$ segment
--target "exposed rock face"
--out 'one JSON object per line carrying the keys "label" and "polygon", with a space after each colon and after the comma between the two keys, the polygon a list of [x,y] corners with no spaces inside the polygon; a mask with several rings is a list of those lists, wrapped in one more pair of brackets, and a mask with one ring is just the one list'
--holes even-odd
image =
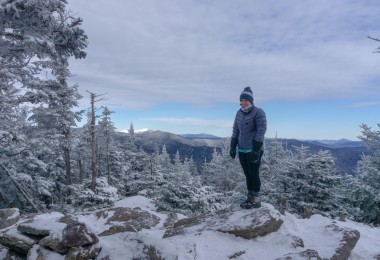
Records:
{"label": "exposed rock face", "polygon": [[62,241],[62,237],[55,233],[52,234],[43,238],[39,241],[39,245],[40,245],[55,251],[61,254],[65,254],[68,252],[69,248],[65,246],[61,243]]}
{"label": "exposed rock face", "polygon": [[6,209],[0,209],[0,229],[3,229],[9,227],[18,222],[20,218],[20,214],[19,209],[15,208],[10,208]]}
{"label": "exposed rock face", "polygon": [[92,245],[97,243],[100,241],[99,240],[95,234],[90,232],[89,231],[84,223],[76,222],[73,223],[66,226],[63,230],[62,240],[61,244],[66,247],[70,248],[75,247]]}
{"label": "exposed rock face", "polygon": [[263,207],[263,208],[241,212],[242,211],[235,211],[231,208],[218,211],[214,213],[201,215],[193,218],[182,219],[175,223],[173,228],[166,231],[163,238],[189,233],[185,230],[196,225],[196,231],[207,229],[235,235],[247,239],[251,239],[259,236],[263,236],[276,231],[280,228],[283,222],[280,216],[279,212],[272,211]]}
{"label": "exposed rock face", "polygon": [[98,218],[106,219],[106,224],[111,226],[109,229],[99,234],[99,236],[107,236],[118,233],[123,232],[138,232],[144,229],[148,229],[158,224],[160,220],[158,217],[148,212],[137,207],[132,209],[130,208],[121,208],[119,207],[100,211],[95,214]]}
{"label": "exposed rock face", "polygon": [[339,244],[338,248],[336,248],[335,253],[330,259],[333,260],[339,260],[348,259],[350,255],[352,250],[355,246],[360,237],[360,233],[356,230],[354,230],[347,228],[342,228],[336,225],[337,224],[331,224],[333,225],[326,226],[325,229],[326,232],[333,232],[338,233],[342,235]]}

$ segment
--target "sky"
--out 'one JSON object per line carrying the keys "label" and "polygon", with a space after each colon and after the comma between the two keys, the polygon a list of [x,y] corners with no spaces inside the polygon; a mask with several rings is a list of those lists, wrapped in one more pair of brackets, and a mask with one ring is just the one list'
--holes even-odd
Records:
{"label": "sky", "polygon": [[[346,222],[332,220],[320,215],[312,215],[310,219],[299,219],[287,212],[282,216],[271,204],[264,203],[262,208],[266,208],[272,217],[279,217],[283,222],[279,230],[265,236],[252,239],[244,239],[227,233],[223,233],[213,230],[211,226],[205,227],[201,224],[185,229],[184,233],[163,239],[166,230],[164,224],[169,215],[158,213],[152,201],[142,196],[133,196],[116,202],[115,207],[133,208],[142,212],[146,216],[148,224],[151,228],[142,230],[138,232],[123,232],[105,236],[99,236],[99,244],[102,248],[97,259],[144,259],[143,245],[153,246],[161,257],[165,259],[194,259],[198,260],[211,259],[239,259],[243,260],[262,259],[279,259],[290,253],[298,253],[310,249],[317,251],[319,256],[324,259],[331,259],[342,238],[342,233],[333,232],[328,226],[335,225],[344,230],[349,229],[360,231],[360,238],[351,252],[349,259],[361,260],[374,259],[380,255],[380,228],[347,220]],[[104,213],[89,212],[75,215],[79,222],[85,223],[90,232],[99,234],[116,226],[125,226],[126,224],[120,220],[110,220],[115,211],[103,209]],[[65,215],[57,212],[52,212],[34,216],[33,222],[29,217],[27,224],[37,229],[48,230],[59,239],[62,235],[61,231],[65,225],[57,221]],[[254,211],[259,209],[249,210],[232,210],[227,218],[222,221],[214,220],[213,226],[223,228],[240,226],[241,227],[253,220],[249,218],[249,211]],[[63,260],[65,256],[35,245],[30,251],[31,258],[37,259],[37,251],[42,251],[49,260]],[[148,218],[147,212],[159,218],[159,224],[152,225],[152,221]],[[292,245],[297,237],[302,239],[304,247],[296,247]],[[19,234],[16,223],[6,232]],[[5,257],[6,249],[0,252],[0,257]],[[256,223],[266,223],[262,220],[255,219]],[[177,214],[178,219],[187,217]],[[20,219],[19,224],[26,220]]]}
{"label": "sky", "polygon": [[112,119],[118,131],[129,129],[132,123],[135,130],[144,129],[159,130],[179,134],[194,134],[205,133],[223,137],[231,136],[234,117],[239,107],[239,97],[244,87],[251,86],[254,97],[254,104],[265,111],[268,123],[266,138],[326,139],[335,140],[344,138],[356,141],[361,134],[360,125],[364,123],[376,130],[380,121],[380,53],[375,53],[380,43],[367,37],[380,38],[380,3],[376,0],[322,0],[318,1],[274,0],[263,1],[255,0],[218,1],[208,0],[138,0],[98,0],[89,2],[85,0],[69,0],[66,8],[76,16],[83,19],[82,27],[88,35],[87,59],[69,61],[73,76],[70,80],[70,84],[78,84],[83,98],[80,106],[89,107],[89,93],[104,94],[105,100],[97,102],[98,107],[106,106],[113,111]]}

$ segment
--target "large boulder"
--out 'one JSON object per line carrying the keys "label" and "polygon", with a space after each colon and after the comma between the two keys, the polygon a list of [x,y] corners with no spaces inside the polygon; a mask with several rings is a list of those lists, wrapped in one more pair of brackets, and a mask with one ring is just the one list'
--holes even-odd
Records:
{"label": "large boulder", "polygon": [[5,246],[18,253],[25,255],[27,255],[29,250],[36,244],[38,243],[38,240],[36,240],[19,232],[16,228],[11,228],[11,229],[4,233],[0,235],[0,243]]}
{"label": "large boulder", "polygon": [[62,244],[62,236],[58,234],[54,233],[50,234],[50,235],[43,238],[39,241],[39,245],[50,249],[61,254],[65,254],[68,252],[69,248],[63,245]]}
{"label": "large boulder", "polygon": [[95,244],[99,242],[99,240],[97,236],[93,233],[88,230],[87,226],[83,223],[78,222],[74,222],[74,223],[68,225],[63,229],[62,236],[62,240],[61,244],[66,247],[70,248],[72,247],[87,246]]}
{"label": "large boulder", "polygon": [[279,212],[266,207],[262,207],[258,209],[246,210],[237,209],[233,207],[228,208],[211,213],[200,215],[196,217],[182,219],[176,222],[173,228],[168,229],[163,236],[165,238],[180,235],[194,231],[199,232],[199,230],[209,230],[232,234],[246,239],[251,239],[259,236],[263,236],[276,231],[281,227],[283,221]]}

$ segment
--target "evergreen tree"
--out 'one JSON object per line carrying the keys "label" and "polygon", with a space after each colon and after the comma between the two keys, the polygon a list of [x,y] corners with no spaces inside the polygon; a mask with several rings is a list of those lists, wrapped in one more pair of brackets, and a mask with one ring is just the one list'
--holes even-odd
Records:
{"label": "evergreen tree", "polygon": [[[0,62],[1,90],[2,94],[7,92],[11,95],[12,99],[7,98],[7,102],[1,102],[0,106],[13,106],[10,116],[15,116],[14,112],[20,111],[20,107],[24,104],[33,104],[33,109],[25,113],[33,115],[29,119],[34,123],[30,126],[25,124],[22,131],[15,127],[12,131],[3,131],[8,138],[1,138],[8,150],[5,154],[21,155],[20,151],[30,151],[22,155],[28,160],[23,160],[28,166],[34,168],[34,174],[37,164],[43,173],[47,173],[46,164],[41,161],[41,154],[45,154],[42,150],[46,151],[47,137],[56,136],[53,131],[47,136],[41,133],[36,135],[35,127],[42,125],[48,126],[47,117],[51,116],[55,120],[48,125],[54,127],[57,134],[62,136],[60,144],[63,150],[66,172],[67,183],[71,184],[70,147],[70,129],[77,117],[70,109],[76,105],[78,95],[76,87],[68,87],[66,81],[70,74],[68,67],[68,61],[69,57],[80,58],[86,57],[83,50],[87,45],[87,37],[80,27],[82,21],[65,11],[66,2],[61,0],[46,1],[42,0],[20,0],[16,1],[4,1],[0,3],[0,50],[2,58]],[[11,117],[4,118],[6,126],[12,126]],[[20,167],[12,159],[12,168]],[[52,138],[50,148],[54,149],[55,142]],[[18,89],[22,89],[17,96],[12,96]],[[14,149],[11,154],[8,148]],[[50,156],[53,152],[46,153]],[[48,156],[42,156],[44,160]],[[23,118],[19,113],[18,117]]]}
{"label": "evergreen tree", "polygon": [[[380,225],[380,150],[380,130],[373,130],[365,124],[361,125],[363,135],[358,138],[366,143],[369,148],[374,150],[374,154],[370,156],[363,155],[361,160],[358,163],[356,171],[356,175],[360,184],[355,186],[353,190],[354,205],[360,208],[361,212],[361,219],[366,222],[375,222]],[[380,124],[378,124],[378,128],[380,129]]]}
{"label": "evergreen tree", "polygon": [[114,144],[115,128],[113,123],[111,120],[110,116],[113,112],[106,107],[104,107],[102,113],[101,121],[99,123],[99,135],[98,139],[99,159],[99,164],[100,172],[105,172],[107,177],[109,184],[111,180],[111,168],[115,158],[111,155],[114,155]]}

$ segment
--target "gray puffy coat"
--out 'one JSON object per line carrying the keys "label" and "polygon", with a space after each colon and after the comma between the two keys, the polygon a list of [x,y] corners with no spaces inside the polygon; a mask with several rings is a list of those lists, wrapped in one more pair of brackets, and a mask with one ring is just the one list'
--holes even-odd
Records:
{"label": "gray puffy coat", "polygon": [[240,109],[237,111],[233,127],[233,131],[231,139],[237,141],[238,147],[240,149],[252,149],[253,145],[253,141],[257,141],[262,142],[264,141],[264,137],[267,127],[266,115],[264,111],[260,108],[256,107],[252,105],[248,112],[244,112]]}

